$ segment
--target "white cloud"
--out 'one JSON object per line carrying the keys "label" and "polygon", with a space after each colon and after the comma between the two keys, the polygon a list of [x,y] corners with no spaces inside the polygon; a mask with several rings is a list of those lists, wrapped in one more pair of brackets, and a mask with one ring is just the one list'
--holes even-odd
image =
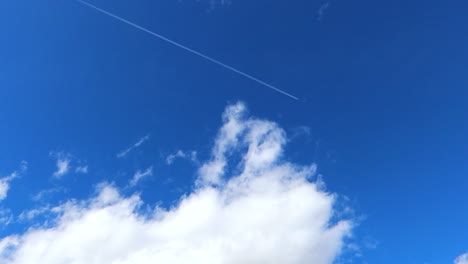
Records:
{"label": "white cloud", "polygon": [[58,178],[59,178],[69,172],[70,159],[58,159],[56,163],[57,168],[57,172],[56,170],[53,175]]}
{"label": "white cloud", "polygon": [[2,208],[1,210],[0,208],[0,225],[5,226],[6,226],[13,222],[14,220],[14,216],[10,209],[6,209]]}
{"label": "white cloud", "polygon": [[152,176],[153,174],[153,166],[151,166],[144,171],[138,170],[134,175],[131,181],[130,182],[130,186],[136,186],[138,182],[142,179],[146,177]]}
{"label": "white cloud", "polygon": [[60,178],[68,173],[70,170],[71,156],[68,154],[63,152],[60,152],[56,153],[51,153],[50,155],[56,158],[56,165],[57,169],[56,170],[53,174],[54,177],[59,178]]}
{"label": "white cloud", "polygon": [[[274,123],[258,119],[246,118],[244,104],[228,106],[223,118],[223,125],[216,139],[211,159],[200,168],[198,183],[192,192],[180,198],[179,204],[169,209],[156,207],[151,212],[141,210],[144,203],[138,195],[122,196],[116,186],[101,183],[95,196],[86,201],[70,201],[57,207],[58,216],[50,221],[53,225],[32,229],[21,235],[13,235],[0,240],[0,263],[17,264],[47,263],[52,264],[72,263],[77,264],[134,264],[164,263],[179,264],[192,263],[233,264],[242,263],[251,264],[270,263],[293,264],[331,264],[345,246],[344,239],[351,234],[352,220],[330,220],[338,218],[334,208],[337,196],[323,191],[311,179],[315,172],[315,165],[302,166],[285,161],[282,157],[283,148],[286,140],[284,131]],[[241,155],[241,161],[238,165],[231,156],[236,154]],[[236,168],[233,174],[229,169],[233,164]]]}
{"label": "white cloud", "polygon": [[171,165],[178,159],[188,159],[191,161],[196,163],[197,161],[197,152],[195,151],[187,151],[178,150],[178,151],[174,153],[167,156],[166,161],[167,165]]}
{"label": "white cloud", "polygon": [[58,179],[71,172],[77,173],[84,174],[88,173],[88,166],[82,160],[78,159],[74,156],[72,154],[64,152],[50,152],[50,156],[56,159],[56,170],[53,174],[53,177],[58,178]]}
{"label": "white cloud", "polygon": [[468,264],[468,253],[466,253],[462,255],[457,258],[454,262],[454,264]]}
{"label": "white cloud", "polygon": [[143,143],[150,139],[150,135],[149,134],[141,138],[134,144],[128,148],[121,151],[116,155],[118,159],[119,158],[123,158],[127,156],[128,154],[129,153],[136,148],[140,147]]}
{"label": "white cloud", "polygon": [[223,115],[223,126],[218,133],[212,153],[212,159],[208,162],[202,165],[199,171],[199,183],[210,184],[219,184],[224,173],[227,161],[225,155],[225,154],[238,145],[239,137],[242,132],[246,129],[245,125],[242,120],[246,112],[246,108],[244,104],[239,103],[239,104],[228,106]]}
{"label": "white cloud", "polygon": [[19,169],[15,171],[9,175],[4,177],[0,179],[0,201],[4,200],[7,197],[10,186],[11,181],[15,179],[21,175],[22,174],[26,172],[28,165],[27,161],[22,161]]}
{"label": "white cloud", "polygon": [[5,199],[9,190],[10,186],[9,185],[9,180],[4,178],[2,179],[0,179],[0,201]]}

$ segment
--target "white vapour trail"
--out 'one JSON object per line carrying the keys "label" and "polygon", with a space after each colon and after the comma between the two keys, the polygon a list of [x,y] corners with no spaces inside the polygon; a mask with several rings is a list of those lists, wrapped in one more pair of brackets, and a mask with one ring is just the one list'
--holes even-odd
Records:
{"label": "white vapour trail", "polygon": [[265,86],[277,92],[296,100],[299,100],[298,97],[292,95],[276,87],[261,80],[246,73],[228,65],[210,57],[204,54],[194,50],[181,44],[171,40],[161,35],[156,33],[136,24],[102,9],[96,6],[82,0],[75,0],[84,5],[125,23],[165,41],[189,52],[190,52],[207,60],[223,67],[243,76]]}

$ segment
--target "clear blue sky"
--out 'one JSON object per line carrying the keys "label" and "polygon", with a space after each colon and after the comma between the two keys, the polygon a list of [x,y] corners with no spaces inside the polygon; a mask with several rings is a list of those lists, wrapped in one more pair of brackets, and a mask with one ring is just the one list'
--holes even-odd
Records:
{"label": "clear blue sky", "polygon": [[[207,159],[226,106],[239,101],[245,102],[251,115],[278,123],[289,135],[284,158],[298,164],[316,163],[328,191],[347,197],[359,224],[353,228],[353,242],[360,245],[362,256],[348,258],[353,263],[452,263],[455,258],[468,250],[468,88],[468,2],[460,0],[437,1],[301,0],[288,2],[267,0],[219,2],[213,8],[208,0],[115,1],[93,0],[96,5],[266,81],[297,96],[301,100],[295,101],[254,82],[71,0],[49,1],[8,0],[0,2],[0,177],[21,169],[21,161],[27,161],[27,170],[11,182],[7,198],[1,202],[0,209],[13,220],[0,229],[0,238],[23,232],[34,223],[17,220],[22,212],[47,204],[54,205],[73,199],[86,199],[92,195],[93,186],[104,181],[113,183],[124,193],[140,192],[145,203],[169,207],[184,193],[190,192],[196,178],[197,163],[188,159],[166,164],[166,157],[179,150],[196,151],[199,160]],[[126,185],[137,171],[143,172],[152,166],[153,174],[133,188]],[[59,158],[70,161],[70,172],[59,178],[53,176]],[[115,156],[147,135],[148,139],[121,159]],[[39,200],[32,197],[45,190],[52,190]],[[87,173],[75,172],[76,168],[88,166]]]}

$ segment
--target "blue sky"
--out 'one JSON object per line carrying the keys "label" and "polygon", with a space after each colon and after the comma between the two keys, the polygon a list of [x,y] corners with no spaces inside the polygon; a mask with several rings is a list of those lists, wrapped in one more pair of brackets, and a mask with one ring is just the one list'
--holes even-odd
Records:
{"label": "blue sky", "polygon": [[[25,245],[34,245],[32,228],[49,231],[70,224],[63,219],[75,209],[84,214],[124,204],[136,193],[144,206],[131,214],[148,217],[146,211],[157,205],[174,214],[181,211],[180,202],[208,188],[214,188],[218,195],[224,195],[228,184],[241,172],[252,177],[247,161],[252,161],[258,170],[270,172],[282,164],[292,164],[290,174],[305,178],[304,186],[323,186],[303,197],[313,205],[322,200],[335,213],[328,220],[329,228],[350,222],[350,230],[343,228],[338,239],[330,239],[329,258],[306,257],[298,248],[291,248],[299,257],[290,263],[422,263],[451,263],[468,250],[468,195],[468,144],[467,101],[468,21],[466,1],[373,1],[367,0],[345,1],[214,1],[203,0],[163,1],[93,0],[93,4],[243,71],[297,96],[299,100],[291,99],[255,82],[73,1],[6,1],[0,2],[0,147],[0,176],[9,188],[1,202],[0,248],[14,237],[22,238],[4,254],[10,264],[29,263],[22,255]],[[246,150],[260,143],[247,136],[267,125],[274,158],[261,166]],[[223,128],[229,127],[229,120],[238,122],[244,132],[222,152]],[[222,180],[213,176],[212,166],[226,159]],[[305,176],[296,170],[316,164],[316,171]],[[241,106],[243,118],[229,115],[229,109]],[[269,259],[243,259],[244,263],[263,263]],[[59,263],[61,256],[48,256],[47,263]],[[23,216],[35,210],[37,215],[30,219]],[[333,203],[321,195],[334,194]],[[237,211],[222,206],[226,215]],[[296,210],[295,206],[282,208],[284,212]],[[296,223],[291,215],[284,223]],[[87,222],[78,216],[73,223]],[[315,193],[321,197],[317,202],[311,198]],[[232,225],[243,229],[241,220]],[[325,237],[329,229],[319,229]],[[230,258],[220,253],[222,261]],[[168,260],[156,255],[156,260]],[[282,154],[273,151],[279,147]]]}

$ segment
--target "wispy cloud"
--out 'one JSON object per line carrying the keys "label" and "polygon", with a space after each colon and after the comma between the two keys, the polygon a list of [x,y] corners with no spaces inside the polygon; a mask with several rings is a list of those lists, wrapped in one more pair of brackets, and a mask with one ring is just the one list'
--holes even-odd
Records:
{"label": "wispy cloud", "polygon": [[166,163],[167,165],[171,165],[178,159],[187,159],[191,161],[196,163],[197,161],[197,152],[195,151],[186,151],[178,150],[178,151],[172,154],[168,155],[166,159]]}
{"label": "wispy cloud", "polygon": [[88,165],[83,165],[85,166],[79,166],[75,169],[75,173],[86,174],[88,173]]}
{"label": "wispy cloud", "polygon": [[331,2],[327,2],[323,4],[322,4],[319,9],[318,11],[317,18],[318,21],[322,21],[324,17],[326,12],[331,5]]}
{"label": "wispy cloud", "polygon": [[296,126],[298,127],[293,127],[290,132],[289,140],[294,140],[299,137],[305,136],[306,137],[310,137],[311,135],[311,128],[307,126]]}
{"label": "wispy cloud", "polygon": [[118,159],[119,158],[123,158],[127,156],[131,151],[139,147],[145,142],[150,139],[150,135],[149,134],[141,138],[134,144],[126,149],[125,149],[121,151],[116,155]]}
{"label": "wispy cloud", "polygon": [[32,220],[37,217],[37,216],[42,215],[51,210],[50,205],[47,205],[45,206],[33,209],[26,211],[21,212],[19,216],[18,215],[18,220],[23,221],[28,221]]}
{"label": "wispy cloud", "polygon": [[78,159],[71,154],[61,151],[59,152],[50,152],[50,156],[56,159],[56,169],[54,173],[53,172],[53,177],[57,178],[57,179],[61,178],[67,174],[71,172],[84,174],[88,173],[88,167],[82,160]]}
{"label": "wispy cloud", "polygon": [[66,159],[58,159],[56,164],[57,168],[57,171],[54,172],[53,175],[58,178],[59,178],[63,176],[69,172],[70,166],[70,160],[65,158]]}
{"label": "wispy cloud", "polygon": [[53,195],[57,193],[64,192],[66,192],[66,189],[62,187],[56,187],[54,188],[53,188],[42,190],[32,196],[32,200],[38,202],[43,200],[47,200],[49,198]]}
{"label": "wispy cloud", "polygon": [[51,152],[50,155],[56,159],[56,171],[52,175],[56,178],[60,178],[67,174],[70,171],[71,155],[67,153],[61,152]]}
{"label": "wispy cloud", "polygon": [[210,10],[214,10],[218,7],[223,7],[228,6],[232,4],[232,1],[230,0],[209,0],[210,8]]}
{"label": "wispy cloud", "polygon": [[[0,225],[5,226],[6,226],[13,222],[15,218],[13,214],[10,209],[2,209],[4,208],[0,209]],[[2,249],[2,244],[0,241],[0,253]]]}
{"label": "wispy cloud", "polygon": [[28,167],[28,163],[26,161],[22,161],[19,169],[11,173],[11,174],[0,179],[0,201],[4,200],[7,197],[10,186],[11,181],[12,181],[26,172]]}
{"label": "wispy cloud", "polygon": [[140,180],[146,177],[152,176],[153,174],[153,166],[150,167],[143,171],[139,170],[136,172],[130,182],[130,186],[136,186]]}

